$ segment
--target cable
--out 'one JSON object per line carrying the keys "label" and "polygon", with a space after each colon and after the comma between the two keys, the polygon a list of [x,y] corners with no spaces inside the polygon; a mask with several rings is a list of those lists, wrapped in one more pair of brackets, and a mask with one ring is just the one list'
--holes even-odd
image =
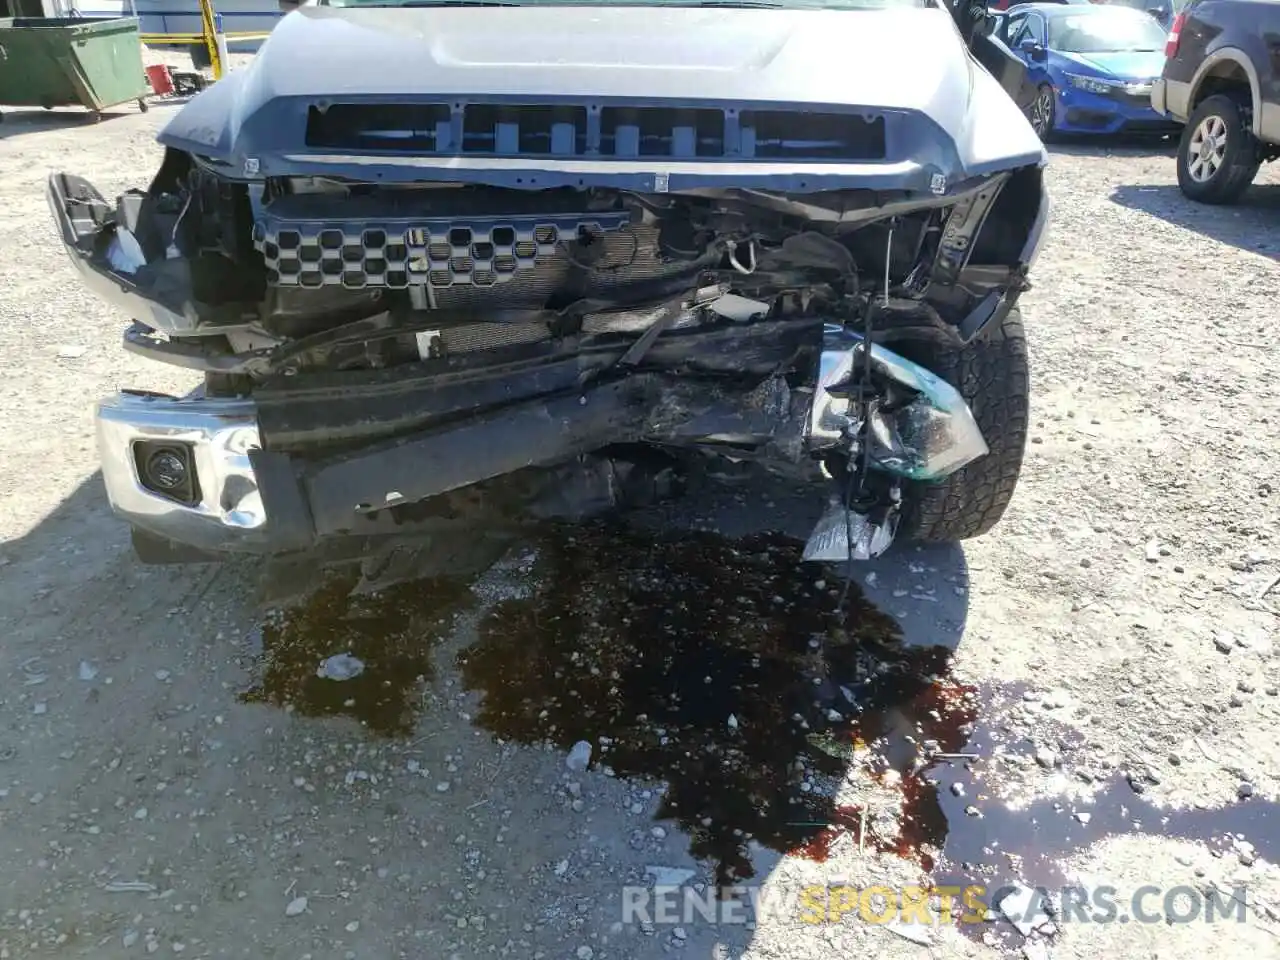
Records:
{"label": "cable", "polygon": [[[862,373],[857,386],[857,403],[860,420],[858,427],[858,465],[850,474],[844,503],[847,549],[845,582],[836,609],[843,610],[853,578],[854,544],[852,532],[851,505],[855,499],[860,502],[865,491],[865,480],[870,467],[869,421],[871,404],[868,398],[871,384],[872,366],[871,352],[873,327],[873,307],[869,301],[864,308],[863,337],[861,346],[862,360]],[[882,303],[887,308],[889,297],[892,251],[897,217],[890,219],[887,240]],[[854,490],[855,481],[857,486],[856,494]]]}

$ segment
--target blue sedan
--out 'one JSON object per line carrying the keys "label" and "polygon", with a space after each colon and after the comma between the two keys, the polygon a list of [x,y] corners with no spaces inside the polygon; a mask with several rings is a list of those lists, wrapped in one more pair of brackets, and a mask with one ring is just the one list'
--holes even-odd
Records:
{"label": "blue sedan", "polygon": [[1039,3],[1014,6],[1004,13],[996,29],[996,36],[1027,63],[1030,77],[1038,91],[1028,111],[1030,121],[1042,138],[1058,133],[1156,132],[1172,129],[1170,121],[1153,110],[1150,99],[1152,83],[1163,71],[1166,34],[1153,17],[1141,10],[1117,6],[1084,6]]}

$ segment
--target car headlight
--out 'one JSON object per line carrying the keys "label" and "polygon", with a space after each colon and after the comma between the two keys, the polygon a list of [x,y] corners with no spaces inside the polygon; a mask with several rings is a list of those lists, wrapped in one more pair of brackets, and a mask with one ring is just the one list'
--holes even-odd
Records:
{"label": "car headlight", "polygon": [[1071,86],[1091,93],[1102,94],[1107,94],[1112,92],[1123,84],[1092,77],[1079,75],[1066,74],[1067,79]]}

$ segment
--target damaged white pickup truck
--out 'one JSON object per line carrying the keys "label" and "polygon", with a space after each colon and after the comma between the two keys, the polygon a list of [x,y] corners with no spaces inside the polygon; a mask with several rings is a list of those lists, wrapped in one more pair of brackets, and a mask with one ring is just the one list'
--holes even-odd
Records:
{"label": "damaged white pickup truck", "polygon": [[347,2],[304,6],[282,19],[253,62],[193,98],[158,135],[166,155],[149,187],[108,202],[81,176],[52,175],[47,193],[67,250],[84,283],[132,317],[124,348],[204,373],[204,388],[183,399],[128,391],[98,405],[97,428],[105,486],[144,560],[201,560],[236,552],[281,553],[410,532],[439,520],[480,524],[486,515],[576,518],[642,501],[696,463],[747,464],[810,483],[826,508],[805,555],[823,560],[877,556],[896,536],[940,541],[978,536],[1001,518],[1018,478],[1027,427],[1028,366],[1018,302],[1045,228],[1044,149],[1017,105],[1026,71],[986,34],[984,5],[926,0],[504,0],[496,2]]}

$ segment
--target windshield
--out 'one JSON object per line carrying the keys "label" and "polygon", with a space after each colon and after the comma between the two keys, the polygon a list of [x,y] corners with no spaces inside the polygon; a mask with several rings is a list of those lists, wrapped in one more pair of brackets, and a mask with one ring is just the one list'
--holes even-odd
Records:
{"label": "windshield", "polygon": [[374,7],[517,6],[620,6],[727,7],[785,9],[875,10],[886,9],[918,9],[935,7],[933,0],[317,0],[317,5],[335,7]]}
{"label": "windshield", "polygon": [[1084,54],[1114,52],[1158,51],[1164,48],[1166,37],[1164,29],[1148,14],[1124,9],[1103,9],[1084,15],[1050,18],[1048,29],[1048,46],[1052,49],[1064,52]]}

